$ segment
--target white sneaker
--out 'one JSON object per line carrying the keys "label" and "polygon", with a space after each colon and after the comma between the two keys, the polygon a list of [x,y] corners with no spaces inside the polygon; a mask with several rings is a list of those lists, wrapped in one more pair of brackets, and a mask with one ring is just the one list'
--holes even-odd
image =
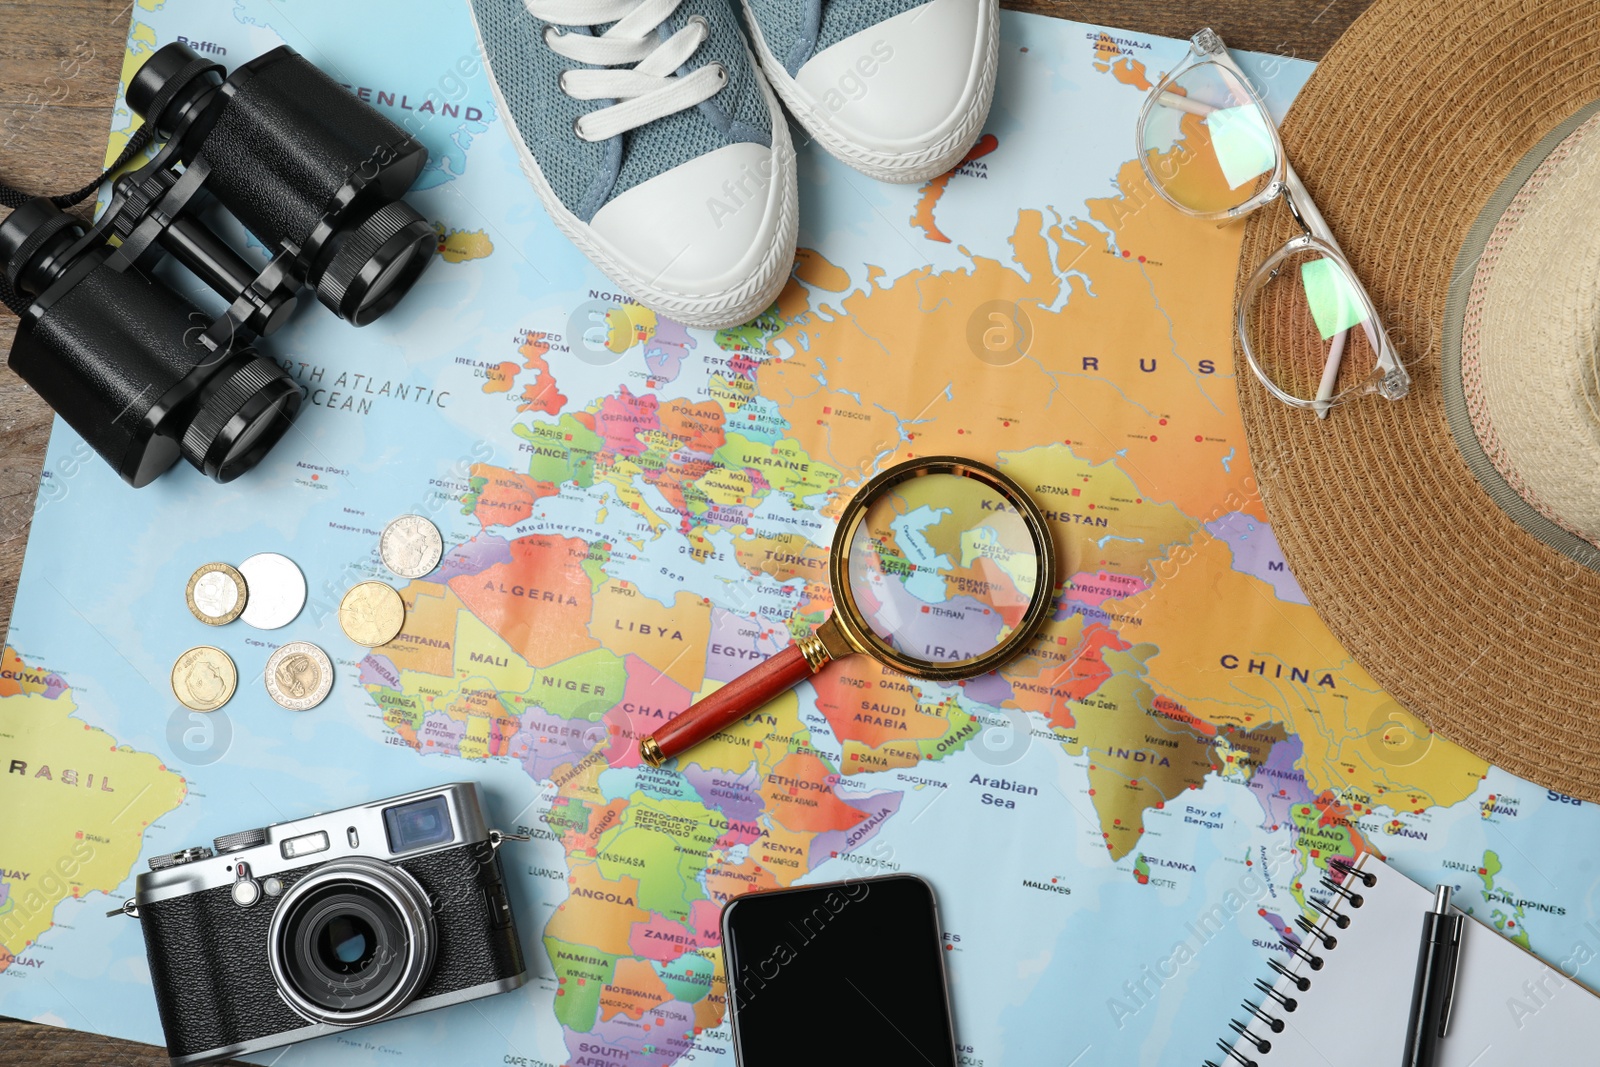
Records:
{"label": "white sneaker", "polygon": [[556,225],[608,277],[638,302],[679,323],[711,329],[740,325],[770,308],[791,273],[795,251],[798,200],[795,159],[787,125],[743,38],[737,18],[726,0],[469,0],[500,111],[518,146],[523,168]]}
{"label": "white sneaker", "polygon": [[835,157],[870,176],[886,182],[918,183],[958,165],[980,135],[993,99],[999,50],[998,0],[741,0],[755,48],[769,80],[795,117]]}

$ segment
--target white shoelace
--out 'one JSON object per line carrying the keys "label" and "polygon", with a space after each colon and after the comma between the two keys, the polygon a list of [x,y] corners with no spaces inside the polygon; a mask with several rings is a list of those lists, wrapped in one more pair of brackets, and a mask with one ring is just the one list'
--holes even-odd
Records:
{"label": "white shoelace", "polygon": [[[704,17],[694,16],[684,28],[663,40],[656,31],[679,7],[682,0],[523,0],[530,14],[553,25],[544,34],[545,45],[560,56],[601,69],[576,69],[562,73],[561,89],[573,99],[620,101],[579,117],[574,130],[584,141],[602,141],[695,106],[710,98],[726,84],[728,75],[721,63],[710,63],[682,77],[676,74],[709,35],[710,27]],[[553,26],[586,27],[615,22],[602,36],[556,31]]]}

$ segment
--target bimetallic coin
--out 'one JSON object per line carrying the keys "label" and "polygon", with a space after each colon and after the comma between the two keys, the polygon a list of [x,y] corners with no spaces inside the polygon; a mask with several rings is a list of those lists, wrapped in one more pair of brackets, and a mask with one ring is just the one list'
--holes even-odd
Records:
{"label": "bimetallic coin", "polygon": [[421,578],[434,570],[438,565],[443,553],[442,537],[433,523],[423,516],[411,514],[394,519],[384,530],[380,539],[380,555],[385,566],[398,576],[409,579]]}
{"label": "bimetallic coin", "polygon": [[343,596],[339,610],[340,625],[348,637],[357,644],[373,648],[388,644],[400,631],[405,619],[404,605],[398,592],[384,582],[367,581],[353,587]]}
{"label": "bimetallic coin", "polygon": [[265,670],[265,683],[268,693],[275,702],[288,710],[305,711],[315,707],[323,701],[331,690],[333,679],[333,666],[325,652],[315,645],[305,642],[291,642],[280,647],[269,657]]}
{"label": "bimetallic coin", "polygon": [[221,650],[210,646],[199,646],[184,652],[175,662],[171,675],[171,683],[174,694],[185,707],[198,712],[211,712],[225,705],[236,691],[237,673],[235,665],[229,656]]}
{"label": "bimetallic coin", "polygon": [[239,566],[249,593],[242,617],[247,624],[260,629],[277,629],[287,625],[299,615],[305,603],[307,587],[303,574],[292,560],[278,553],[261,553],[248,558]]}
{"label": "bimetallic coin", "polygon": [[196,569],[186,587],[186,598],[189,609],[197,619],[209,625],[220,626],[233,621],[243,613],[247,604],[247,584],[242,574],[231,566],[221,563],[208,563]]}

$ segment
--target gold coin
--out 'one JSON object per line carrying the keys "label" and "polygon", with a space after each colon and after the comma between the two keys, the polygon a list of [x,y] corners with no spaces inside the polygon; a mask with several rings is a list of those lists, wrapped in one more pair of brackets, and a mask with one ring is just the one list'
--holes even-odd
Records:
{"label": "gold coin", "polygon": [[209,625],[224,625],[238,618],[247,605],[247,584],[242,574],[232,566],[221,563],[210,563],[202,566],[193,573],[187,585],[186,598],[189,609],[197,619]]}
{"label": "gold coin", "polygon": [[235,665],[229,656],[221,650],[210,646],[200,646],[191,649],[179,656],[172,669],[171,683],[174,694],[184,706],[199,712],[211,712],[225,705],[236,691],[237,673]]}
{"label": "gold coin", "polygon": [[386,644],[398,635],[404,623],[405,611],[400,595],[387,583],[369,580],[350,589],[342,599],[339,610],[340,625],[348,637],[357,644],[367,647],[378,647]]}
{"label": "gold coin", "polygon": [[331,661],[323,650],[307,642],[292,642],[278,648],[269,658],[264,673],[265,687],[274,701],[288,710],[305,711],[317,706],[330,692],[333,680],[333,669]]}

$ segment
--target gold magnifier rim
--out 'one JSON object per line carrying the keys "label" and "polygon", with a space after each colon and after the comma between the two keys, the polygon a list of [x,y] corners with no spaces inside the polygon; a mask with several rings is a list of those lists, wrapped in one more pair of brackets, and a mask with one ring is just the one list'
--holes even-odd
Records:
{"label": "gold magnifier rim", "polygon": [[[985,674],[1017,655],[1048,617],[1055,603],[1055,547],[1045,516],[1019,483],[993,466],[969,458],[941,455],[907,460],[885,469],[863,484],[842,511],[830,554],[829,573],[834,603],[833,619],[851,647],[909,676],[936,681],[960,680]],[[1028,609],[1017,628],[990,651],[971,659],[938,665],[904,655],[877,635],[858,608],[849,581],[849,548],[870,504],[885,490],[912,479],[934,474],[948,474],[972,478],[990,488],[1021,516],[1029,532],[1039,566],[1039,576]]]}

